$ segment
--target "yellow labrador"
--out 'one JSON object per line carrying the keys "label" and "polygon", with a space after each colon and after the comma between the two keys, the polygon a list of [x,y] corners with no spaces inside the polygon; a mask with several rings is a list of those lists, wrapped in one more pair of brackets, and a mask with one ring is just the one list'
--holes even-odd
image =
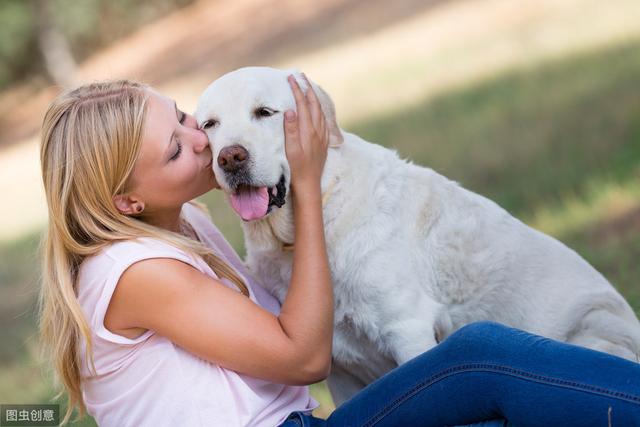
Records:
{"label": "yellow labrador", "polygon": [[[326,93],[314,85],[332,129],[332,142],[322,180],[326,237],[335,290],[334,368],[328,384],[338,404],[389,370],[427,350],[465,324],[481,320],[493,320],[542,335],[636,360],[640,352],[640,324],[630,306],[608,281],[576,253],[558,241],[523,224],[492,201],[471,192],[430,169],[399,159],[395,152],[369,142],[338,128],[333,105]],[[283,301],[291,275],[292,258],[291,245],[295,244],[289,188],[290,173],[284,149],[283,112],[296,106],[286,78],[290,72],[260,67],[250,67],[231,72],[214,81],[201,95],[195,116],[212,143],[214,173],[235,210],[243,220],[248,266],[270,292]]]}

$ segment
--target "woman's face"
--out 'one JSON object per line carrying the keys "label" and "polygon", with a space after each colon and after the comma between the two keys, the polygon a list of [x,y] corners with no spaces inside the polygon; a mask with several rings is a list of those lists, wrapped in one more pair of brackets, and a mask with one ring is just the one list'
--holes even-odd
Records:
{"label": "woman's face", "polygon": [[211,167],[212,155],[206,134],[198,129],[196,121],[193,116],[187,114],[178,109],[174,101],[149,89],[150,94],[147,106],[147,114],[140,151],[131,178],[131,185],[129,194],[140,200],[144,206],[144,215],[179,208],[186,202],[214,188],[219,188]]}

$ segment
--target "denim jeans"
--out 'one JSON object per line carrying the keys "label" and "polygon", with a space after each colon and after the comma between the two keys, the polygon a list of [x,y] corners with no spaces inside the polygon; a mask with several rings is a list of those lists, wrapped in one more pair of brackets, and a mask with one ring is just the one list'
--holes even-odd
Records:
{"label": "denim jeans", "polygon": [[390,372],[365,388],[334,411],[326,421],[301,412],[294,412],[281,426],[286,427],[303,426],[307,427],[414,426],[458,426],[471,424],[475,427],[530,426],[558,427],[587,426],[640,427],[640,364],[603,353],[563,343],[491,322],[478,322],[463,327],[437,346]]}

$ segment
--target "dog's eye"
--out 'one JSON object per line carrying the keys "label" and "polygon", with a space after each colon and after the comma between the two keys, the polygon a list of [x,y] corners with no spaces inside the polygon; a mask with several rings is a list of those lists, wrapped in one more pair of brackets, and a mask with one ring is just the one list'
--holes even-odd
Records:
{"label": "dog's eye", "polygon": [[211,128],[217,125],[218,123],[218,121],[214,120],[207,120],[201,125],[201,129],[206,130]]}
{"label": "dog's eye", "polygon": [[254,114],[256,118],[269,117],[274,115],[277,111],[266,107],[259,107],[261,108],[257,108],[254,112]]}

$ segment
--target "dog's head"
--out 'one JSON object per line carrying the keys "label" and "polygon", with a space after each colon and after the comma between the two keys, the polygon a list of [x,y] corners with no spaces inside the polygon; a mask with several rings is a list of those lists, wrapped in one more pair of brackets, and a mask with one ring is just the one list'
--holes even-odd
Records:
{"label": "dog's head", "polygon": [[[263,67],[247,67],[228,73],[215,81],[201,94],[195,114],[199,127],[205,131],[209,139],[214,160],[212,165],[217,181],[230,198],[232,206],[244,221],[263,219],[274,210],[287,204],[290,180],[290,170],[286,159],[283,120],[285,110],[295,109],[295,100],[287,80],[288,75],[293,74],[303,90],[307,90],[306,83],[298,72],[279,70]],[[331,144],[340,144],[342,136],[336,122],[333,103],[323,90],[312,83],[313,88],[320,101],[331,135]]]}

